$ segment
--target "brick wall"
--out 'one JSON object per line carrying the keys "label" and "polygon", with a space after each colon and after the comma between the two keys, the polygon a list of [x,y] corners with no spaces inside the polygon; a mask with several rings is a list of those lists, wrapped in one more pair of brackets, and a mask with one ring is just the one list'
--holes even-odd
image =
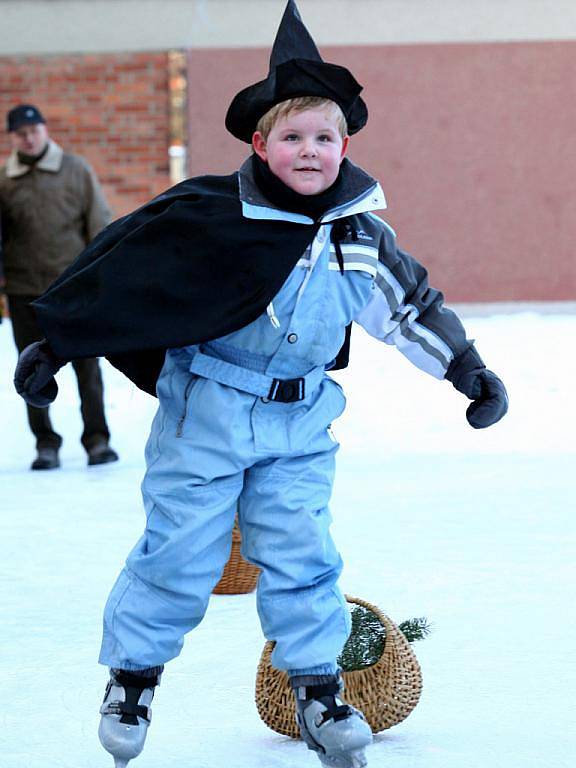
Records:
{"label": "brick wall", "polygon": [[30,102],[36,104],[46,117],[51,136],[67,150],[84,155],[95,168],[115,215],[121,216],[170,186],[168,157],[169,129],[168,53],[164,52],[131,53],[52,56],[0,57],[0,157],[5,158],[10,151],[10,142],[4,130],[5,113],[17,103]]}

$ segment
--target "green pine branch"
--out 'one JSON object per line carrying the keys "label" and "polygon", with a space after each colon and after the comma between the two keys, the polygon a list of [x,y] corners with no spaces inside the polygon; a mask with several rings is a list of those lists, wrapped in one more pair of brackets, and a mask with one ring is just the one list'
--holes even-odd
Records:
{"label": "green pine branch", "polygon": [[419,617],[406,620],[399,624],[398,626],[410,644],[415,641],[422,640],[431,633],[431,627],[426,618],[424,617]]}
{"label": "green pine branch", "polygon": [[[354,605],[351,609],[352,626],[350,635],[338,659],[339,666],[345,671],[352,671],[372,666],[380,659],[384,650],[386,637],[386,631],[376,614],[360,605]],[[426,617],[420,617],[407,620],[398,625],[408,642],[424,639],[432,631]]]}

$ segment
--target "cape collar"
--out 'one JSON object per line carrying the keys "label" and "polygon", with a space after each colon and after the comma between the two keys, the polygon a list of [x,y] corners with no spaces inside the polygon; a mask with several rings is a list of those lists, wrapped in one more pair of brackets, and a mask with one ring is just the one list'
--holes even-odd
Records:
{"label": "cape collar", "polygon": [[[341,217],[387,208],[386,200],[380,184],[364,170],[346,158],[343,162],[347,164],[346,180],[342,192],[342,202],[336,207],[326,212],[321,219],[324,224]],[[248,218],[259,219],[272,219],[302,223],[314,223],[312,218],[302,214],[284,211],[276,207],[266,198],[257,185],[254,179],[250,157],[241,166],[238,173],[239,185],[239,194],[243,210],[243,215]]]}
{"label": "cape collar", "polygon": [[55,141],[48,140],[48,149],[45,155],[33,166],[26,165],[20,162],[16,151],[13,151],[6,162],[6,174],[8,178],[17,178],[23,176],[28,173],[34,168],[43,171],[55,173],[59,172],[61,168],[63,159],[64,151]]}

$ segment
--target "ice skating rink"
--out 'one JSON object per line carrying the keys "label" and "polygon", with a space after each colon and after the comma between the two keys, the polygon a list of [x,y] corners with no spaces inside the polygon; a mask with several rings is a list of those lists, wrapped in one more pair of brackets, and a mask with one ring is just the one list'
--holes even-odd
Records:
{"label": "ice skating rink", "polygon": [[[424,687],[420,704],[404,723],[378,735],[368,753],[370,768],[570,768],[575,756],[576,620],[575,612],[576,488],[576,313],[502,312],[465,317],[465,324],[487,364],[503,378],[510,392],[511,412],[499,426],[474,432],[464,420],[466,399],[445,382],[439,382],[416,370],[396,351],[354,330],[351,369],[336,375],[348,394],[348,411],[333,427],[341,446],[333,500],[334,534],[346,562],[342,585],[346,592],[377,604],[396,621],[425,615],[433,625],[433,635],[414,647],[423,669]],[[108,673],[97,665],[102,606],[123,560],[144,525],[138,489],[143,472],[143,447],[156,403],[106,364],[105,375],[108,415],[120,463],[87,469],[79,440],[81,430],[74,376],[69,367],[59,373],[60,396],[52,410],[54,422],[65,438],[61,470],[32,474],[33,442],[26,428],[24,404],[13,391],[11,381],[16,358],[9,321],[0,325],[0,547],[0,768],[111,768],[112,762],[97,740],[98,711]],[[261,723],[253,703],[255,670],[263,643],[252,595],[213,597],[205,622],[188,638],[182,656],[168,665],[156,699],[146,751],[129,768],[313,768],[320,763],[302,744],[277,735]]]}

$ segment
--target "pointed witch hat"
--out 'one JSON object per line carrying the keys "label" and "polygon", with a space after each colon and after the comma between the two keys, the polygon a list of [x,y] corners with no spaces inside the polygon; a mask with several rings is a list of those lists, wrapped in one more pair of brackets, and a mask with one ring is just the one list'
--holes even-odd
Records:
{"label": "pointed witch hat", "polygon": [[259,119],[276,104],[292,98],[304,96],[316,96],[330,99],[340,106],[347,120],[349,134],[357,133],[366,123],[368,116],[366,105],[359,95],[363,88],[345,67],[324,62],[314,42],[302,20],[294,0],[288,1],[271,53],[269,73],[266,79],[245,88],[235,96],[228,110],[225,123],[227,130],[240,140],[250,144]]}

